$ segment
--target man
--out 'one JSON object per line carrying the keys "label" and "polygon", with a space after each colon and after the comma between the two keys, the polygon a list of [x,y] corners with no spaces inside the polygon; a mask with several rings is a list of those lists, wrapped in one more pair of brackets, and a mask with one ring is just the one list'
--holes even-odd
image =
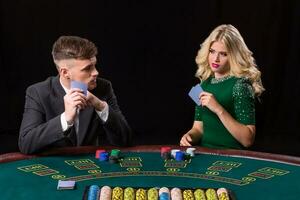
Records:
{"label": "man", "polygon": [[[62,36],[54,43],[52,51],[53,59],[58,71],[58,76],[54,77],[50,77],[46,80],[28,87],[26,94],[26,100],[22,123],[20,128],[19,143],[20,151],[26,154],[34,153],[54,147],[109,144],[123,146],[131,144],[131,130],[120,110],[110,82],[109,81],[98,77],[99,74],[95,66],[96,62],[97,48],[93,43],[86,39],[75,36]],[[71,81],[77,81],[87,86],[88,91],[84,91],[79,88],[71,88]],[[87,92],[86,96],[83,92]]]}

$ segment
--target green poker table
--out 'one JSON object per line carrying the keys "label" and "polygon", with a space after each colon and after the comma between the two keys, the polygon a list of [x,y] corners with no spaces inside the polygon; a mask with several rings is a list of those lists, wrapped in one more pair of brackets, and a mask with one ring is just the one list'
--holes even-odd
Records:
{"label": "green poker table", "polygon": [[[162,146],[157,145],[153,146],[139,146],[123,148],[109,146],[99,147],[71,147],[55,149],[37,155],[25,155],[17,152],[0,155],[0,199],[71,199],[83,199],[88,186],[93,185],[114,187],[118,186],[122,188],[129,187],[137,188],[164,187],[172,188],[177,187],[183,189],[190,188],[199,188],[203,189],[214,188],[226,188],[231,193],[231,199],[251,200],[256,199],[283,199],[287,200],[300,199],[300,158],[291,156],[250,151],[242,150],[217,150],[200,147],[196,147],[195,156],[188,158],[183,161],[177,161],[173,159],[165,159],[161,157],[160,150]],[[96,149],[103,149],[109,152],[113,149],[121,149],[121,156],[118,163],[112,163],[98,160],[95,156]],[[57,190],[58,180],[76,180],[75,189],[63,190]],[[165,145],[174,149],[187,150],[184,147]]]}

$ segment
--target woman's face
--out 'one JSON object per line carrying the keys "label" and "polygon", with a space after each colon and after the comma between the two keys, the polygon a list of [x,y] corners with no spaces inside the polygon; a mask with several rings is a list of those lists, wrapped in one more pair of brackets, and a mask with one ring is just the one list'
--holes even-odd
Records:
{"label": "woman's face", "polygon": [[214,72],[215,78],[220,78],[225,76],[229,74],[230,68],[228,60],[227,50],[223,42],[219,41],[216,41],[215,43],[214,41],[210,48],[208,57],[209,65],[212,71]]}

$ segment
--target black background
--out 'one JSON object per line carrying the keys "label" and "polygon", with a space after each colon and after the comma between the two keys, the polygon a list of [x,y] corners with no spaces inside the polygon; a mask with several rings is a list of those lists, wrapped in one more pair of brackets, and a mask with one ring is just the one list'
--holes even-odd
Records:
{"label": "black background", "polygon": [[125,1],[104,0],[92,1],[56,0],[45,1],[23,0],[1,0],[1,55],[0,59],[1,71],[0,89],[1,93],[0,148],[1,152],[16,151],[17,137],[22,115],[26,88],[33,83],[45,80],[49,76],[58,74],[51,57],[52,44],[61,35],[76,35],[90,39],[99,47],[98,68],[102,77],[111,80],[121,108],[128,121],[135,132],[135,144],[178,144],[182,134],[192,127],[194,111],[194,104],[187,94],[190,88],[199,81],[193,76],[196,71],[195,57],[201,43],[216,26],[225,23],[231,24],[238,28],[252,52],[262,73],[262,78],[266,91],[261,98],[261,103],[257,102],[257,137],[253,150],[300,156],[300,135],[299,131],[300,113],[299,105],[300,95],[299,91],[300,73],[299,67],[300,5],[299,1],[274,0],[248,1],[211,0],[207,1],[198,0],[172,1]]}

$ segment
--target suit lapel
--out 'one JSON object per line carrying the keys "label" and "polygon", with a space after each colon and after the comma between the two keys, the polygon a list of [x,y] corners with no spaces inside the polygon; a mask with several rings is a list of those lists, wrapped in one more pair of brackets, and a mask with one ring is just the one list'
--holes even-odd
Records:
{"label": "suit lapel", "polygon": [[[59,76],[56,76],[51,83],[52,95],[51,102],[57,113],[57,114],[61,114],[64,110],[64,103],[63,98],[66,93],[65,92],[59,81]],[[93,107],[89,107],[79,112],[79,129],[77,134],[77,146],[81,146],[86,135],[88,130],[87,130],[94,112],[94,108]]]}
{"label": "suit lapel", "polygon": [[50,86],[52,91],[51,102],[53,106],[52,107],[56,109],[54,110],[58,113],[56,114],[62,114],[60,113],[64,112],[64,102],[63,98],[66,93],[65,92],[59,81],[59,76],[55,76],[51,82],[51,86]]}
{"label": "suit lapel", "polygon": [[79,130],[77,136],[77,145],[81,146],[86,135],[88,130],[87,130],[89,125],[91,121],[92,116],[93,116],[94,109],[93,107],[89,107],[85,109],[80,111],[79,116]]}

